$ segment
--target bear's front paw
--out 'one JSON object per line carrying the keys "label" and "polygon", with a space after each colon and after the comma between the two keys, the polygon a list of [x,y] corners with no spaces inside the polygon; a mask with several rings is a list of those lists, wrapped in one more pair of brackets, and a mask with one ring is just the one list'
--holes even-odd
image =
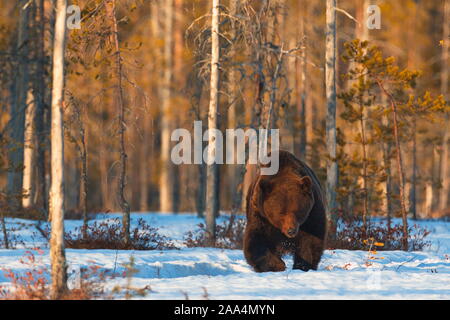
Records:
{"label": "bear's front paw", "polygon": [[262,261],[256,265],[254,269],[255,269],[256,272],[281,272],[285,270],[286,269],[286,265],[285,264],[282,260],[277,257],[273,257],[269,259],[265,259],[265,261]]}

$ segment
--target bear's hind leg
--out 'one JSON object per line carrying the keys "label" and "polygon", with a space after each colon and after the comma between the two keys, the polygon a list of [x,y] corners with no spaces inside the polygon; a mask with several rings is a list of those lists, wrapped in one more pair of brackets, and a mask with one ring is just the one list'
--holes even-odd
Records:
{"label": "bear's hind leg", "polygon": [[318,265],[320,261],[323,252],[324,244],[324,240],[318,238],[302,231],[301,231],[297,238],[297,246],[294,252],[294,264],[293,269],[299,269],[304,271],[313,270],[317,270]]}

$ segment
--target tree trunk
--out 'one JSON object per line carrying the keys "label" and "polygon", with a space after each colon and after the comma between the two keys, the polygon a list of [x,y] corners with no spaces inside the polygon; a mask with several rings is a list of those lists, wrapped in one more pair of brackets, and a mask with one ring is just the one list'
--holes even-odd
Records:
{"label": "tree trunk", "polygon": [[433,210],[434,196],[433,189],[434,179],[434,175],[436,171],[435,164],[436,164],[436,160],[435,158],[436,154],[435,149],[436,149],[434,145],[431,145],[431,158],[429,162],[430,163],[429,172],[429,178],[426,183],[425,192],[425,202],[424,211],[425,217],[430,218]]}
{"label": "tree trunk", "polygon": [[36,140],[35,148],[36,147],[35,155],[36,154],[36,169],[35,179],[36,183],[35,188],[35,203],[37,207],[42,209],[45,217],[47,210],[45,168],[46,137],[47,133],[45,127],[44,117],[45,113],[45,104],[44,102],[46,90],[45,81],[43,81],[45,74],[45,54],[44,47],[45,37],[44,39],[45,25],[44,0],[36,0],[36,47],[36,55],[37,59],[36,64],[36,71],[34,79],[35,105],[36,107],[34,121]]}
{"label": "tree trunk", "polygon": [[[184,80],[185,80],[183,72],[183,60],[184,40],[183,33],[184,35],[183,14],[183,0],[174,0],[173,27],[173,71],[172,87],[179,89],[177,90],[173,90],[171,94],[177,101],[178,99],[182,100],[183,91],[181,89],[185,84]],[[171,186],[173,196],[172,201],[172,212],[177,213],[179,212],[181,204],[182,190],[181,186],[182,170],[182,166],[171,165],[171,169],[173,172]],[[178,112],[173,112],[171,122],[171,131],[175,127],[179,127],[182,120],[182,115]]]}
{"label": "tree trunk", "polygon": [[366,130],[365,125],[365,113],[366,115],[365,109],[363,105],[363,98],[361,95],[359,104],[360,106],[360,122],[361,144],[362,152],[363,160],[362,158],[363,172],[363,217],[362,215],[363,221],[363,226],[367,232],[367,217],[369,213],[369,188],[368,184],[367,161],[368,163],[367,154]]}
{"label": "tree trunk", "polygon": [[398,174],[399,178],[400,200],[403,225],[403,237],[402,242],[403,246],[403,250],[408,250],[408,227],[407,214],[406,203],[405,190],[404,171],[401,151],[398,122],[397,115],[397,106],[395,101],[391,94],[385,89],[382,83],[378,80],[378,85],[385,95],[388,97],[393,117],[393,125],[394,137],[396,152],[396,157]]}
{"label": "tree trunk", "polygon": [[399,135],[398,131],[397,112],[395,103],[392,100],[391,104],[393,113],[394,123],[394,131],[395,141],[397,156],[397,162],[399,179],[400,197],[403,225],[403,250],[408,250],[408,245],[407,241],[408,239],[408,226],[406,205],[405,192],[405,188],[403,168]]}
{"label": "tree trunk", "polygon": [[6,219],[5,221],[4,211],[2,211],[0,215],[1,223],[3,238],[5,246],[5,249],[9,249],[9,242],[8,233],[6,225]]}
{"label": "tree trunk", "polygon": [[[227,89],[228,93],[227,125],[227,129],[234,129],[237,127],[236,110],[238,104],[237,73],[235,68],[231,65],[228,75]],[[227,166],[228,185],[230,190],[236,190],[237,176],[236,177],[237,170],[235,165],[236,155],[234,152],[233,164]],[[233,43],[229,54],[232,61],[235,59],[236,51],[234,47],[236,45],[236,24],[234,19],[229,20],[231,24],[230,31],[230,38]],[[237,11],[237,0],[230,0],[230,14],[233,18],[236,17]],[[231,210],[231,214],[234,215],[235,213],[233,205],[233,201],[235,198],[235,192],[230,192],[231,200],[230,198]],[[234,139],[228,139],[226,142],[226,148],[234,147]]]}
{"label": "tree trunk", "polygon": [[[107,116],[110,112],[108,105],[112,103],[101,103],[99,107],[100,118],[99,129],[99,167],[101,191],[102,210],[105,212],[112,210],[115,205],[111,203],[112,186],[110,186],[109,175],[110,172],[108,155],[109,153],[108,143],[108,139],[105,138],[107,130]],[[107,76],[108,72],[109,72],[106,65],[102,65],[100,73],[106,76],[103,77],[102,90],[106,90],[111,85]],[[107,98],[104,94],[104,99],[108,99]]]}
{"label": "tree trunk", "polygon": [[104,136],[105,128],[104,121],[105,123],[104,116],[104,107],[102,103],[100,107],[101,113],[100,126],[99,161],[100,181],[101,187],[102,209],[105,211],[112,209],[110,203],[108,173],[108,166],[107,151],[106,144]]}
{"label": "tree trunk", "polygon": [[164,44],[164,68],[163,83],[161,93],[162,106],[161,115],[161,165],[160,188],[160,212],[173,212],[174,206],[174,192],[173,187],[174,177],[173,166],[170,157],[170,143],[172,115],[171,108],[172,103],[171,90],[173,74],[173,22],[174,0],[165,0],[165,16],[164,23],[165,27]]}
{"label": "tree trunk", "polygon": [[331,232],[334,232],[337,218],[335,212],[337,208],[336,197],[336,190],[338,182],[338,166],[336,158],[336,146],[337,142],[336,123],[336,15],[335,10],[336,4],[336,0],[326,0],[326,29],[325,78],[327,106],[326,125],[326,141],[328,157],[327,166],[326,196],[327,202],[327,220],[331,223],[330,228]]}
{"label": "tree trunk", "polygon": [[[391,146],[389,142],[383,142],[382,146],[383,150],[383,162],[386,178],[386,180],[382,183],[384,196],[383,199],[382,210],[386,213],[387,219],[388,230],[390,230],[391,226],[392,211],[391,178],[391,163],[390,154]],[[383,116],[382,121],[383,125],[387,127],[388,123],[388,119],[387,116]],[[385,103],[385,99],[383,99],[383,106]]]}
{"label": "tree trunk", "polygon": [[[208,119],[208,129],[211,130],[218,129],[218,120],[219,88],[219,57],[220,53],[219,32],[219,10],[220,0],[213,0],[212,5],[212,26],[211,35],[212,41],[211,62],[210,99]],[[208,138],[208,157],[207,172],[206,195],[206,229],[210,238],[211,244],[215,244],[215,230],[216,222],[215,220],[218,213],[219,203],[219,174],[218,165],[211,162],[215,157],[214,152],[218,152],[217,147],[217,142],[211,134]]]}
{"label": "tree trunk", "polygon": [[10,142],[8,148],[8,156],[11,168],[8,172],[7,192],[11,197],[11,203],[13,207],[20,208],[23,183],[23,161],[24,151],[23,147],[24,137],[24,128],[26,107],[28,90],[29,70],[28,66],[29,42],[29,16],[31,7],[27,4],[29,0],[19,0],[19,14],[18,37],[15,50],[17,55],[17,73],[15,81],[15,96],[10,109],[10,120],[9,124],[10,136]]}
{"label": "tree trunk", "polygon": [[[306,75],[307,69],[307,46],[303,42],[306,38],[306,32],[305,32],[307,20],[307,12],[301,17],[300,28],[300,34],[302,38],[302,42],[303,46],[300,53],[300,58],[296,59],[296,63],[297,87],[301,86],[298,91],[297,98],[297,107],[299,119],[299,144],[298,153],[301,160],[306,161],[307,143],[306,101],[307,89]],[[304,6],[308,6],[306,2],[304,2]],[[303,9],[306,11],[307,9]]]}
{"label": "tree trunk", "polygon": [[64,63],[66,20],[66,9],[67,5],[66,0],[56,0],[56,15],[53,60],[53,79],[52,94],[51,117],[51,170],[52,174],[51,178],[50,197],[51,233],[50,247],[51,269],[52,284],[51,287],[51,299],[60,299],[67,289],[67,270],[64,245],[64,146],[63,117],[62,113],[64,97]]}
{"label": "tree trunk", "polygon": [[118,33],[118,29],[116,15],[116,0],[110,0],[110,16],[112,23],[112,34],[115,53],[115,62],[117,83],[116,85],[118,102],[119,126],[120,162],[119,185],[118,191],[119,203],[123,213],[122,222],[124,243],[128,244],[130,241],[130,207],[125,196],[127,165],[127,156],[125,144],[126,118],[125,120],[125,104],[123,92],[123,86],[122,79],[123,75],[122,66],[122,58],[119,44]]}
{"label": "tree trunk", "polygon": [[150,155],[149,148],[149,144],[153,143],[151,134],[150,129],[150,119],[148,119],[148,114],[144,111],[142,116],[143,128],[143,144],[140,151],[140,159],[139,164],[140,168],[139,173],[140,184],[139,208],[141,212],[146,212],[148,209],[149,171],[149,159]]}
{"label": "tree trunk", "polygon": [[411,187],[409,195],[409,210],[412,214],[414,220],[418,219],[417,218],[416,201],[417,175],[417,144],[416,123],[416,119],[414,119],[413,122],[413,136],[412,145],[413,143],[412,152],[412,170],[411,183]]}
{"label": "tree trunk", "polygon": [[[447,113],[446,119],[445,132],[442,143],[441,178],[442,176],[442,187],[440,191],[439,204],[439,209],[444,210],[447,208],[450,191],[450,172],[449,168],[450,166],[449,162],[450,152],[449,150],[450,146],[450,117]],[[443,36],[442,38],[444,42],[442,46],[442,56],[441,85],[441,93],[447,101],[449,101],[448,90],[448,84],[449,70],[448,63],[449,55],[450,27],[448,22],[450,19],[450,7],[449,0],[444,0],[444,11]]]}
{"label": "tree trunk", "polygon": [[27,105],[25,117],[24,147],[24,158],[23,181],[23,189],[25,193],[26,193],[22,199],[22,204],[23,208],[29,208],[34,205],[34,185],[33,183],[34,179],[35,158],[34,145],[36,144],[34,139],[35,135],[34,125],[35,109],[35,98],[31,89],[29,89],[27,97]]}
{"label": "tree trunk", "polygon": [[363,0],[362,2],[359,0],[357,2],[357,6],[356,19],[360,22],[355,24],[356,28],[356,37],[363,41],[369,40],[369,30],[367,26],[367,24],[368,14],[367,9],[370,4],[370,0]]}
{"label": "tree trunk", "polygon": [[441,167],[442,187],[440,191],[439,202],[439,210],[445,210],[448,206],[448,200],[450,192],[450,171],[449,169],[450,165],[449,161],[450,153],[449,149],[450,147],[450,118],[447,114],[445,129],[446,130],[444,135],[442,144],[441,163]]}
{"label": "tree trunk", "polygon": [[439,201],[439,194],[440,172],[440,162],[441,158],[440,156],[439,147],[437,146],[436,145],[433,151],[434,152],[433,157],[434,164],[433,165],[434,169],[432,173],[431,172],[432,181],[433,197],[432,208],[432,212],[433,212],[438,209]]}
{"label": "tree trunk", "polygon": [[205,202],[206,192],[206,165],[203,163],[198,165],[198,186],[196,203],[197,217],[202,218],[204,217],[205,208],[206,206]]}
{"label": "tree trunk", "polygon": [[84,236],[86,236],[86,233],[88,222],[87,201],[88,187],[87,162],[87,150],[85,138],[85,130],[83,125],[81,122],[82,120],[80,116],[79,122],[80,120],[80,128],[81,150],[80,158],[81,164],[80,187],[80,195],[79,201],[82,211],[83,224],[83,228]]}

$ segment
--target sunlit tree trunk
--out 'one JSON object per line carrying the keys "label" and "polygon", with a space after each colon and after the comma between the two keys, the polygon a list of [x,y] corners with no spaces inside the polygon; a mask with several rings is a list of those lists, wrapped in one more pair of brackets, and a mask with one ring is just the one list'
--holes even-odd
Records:
{"label": "sunlit tree trunk", "polygon": [[[391,146],[389,142],[383,142],[382,146],[383,150],[382,149],[383,155],[383,164],[386,176],[386,180],[381,183],[383,192],[382,203],[382,211],[386,213],[389,231],[391,226],[392,210],[391,177],[391,165],[390,154]],[[389,121],[387,116],[383,116],[382,120],[383,126],[387,126]],[[383,95],[383,105],[386,103],[386,99]]]}
{"label": "sunlit tree trunk", "polygon": [[31,207],[34,203],[34,185],[35,159],[35,150],[34,146],[36,145],[34,125],[35,109],[35,98],[31,89],[27,93],[27,106],[25,114],[24,148],[24,158],[23,181],[23,189],[26,194],[22,199],[22,205],[25,209]]}
{"label": "sunlit tree trunk", "polygon": [[[184,33],[185,31],[183,23],[183,4],[184,0],[174,0],[173,27],[173,73],[172,86],[173,90],[171,96],[177,100],[174,101],[183,101],[182,97],[183,93],[179,89],[185,85],[185,78],[183,73],[184,59],[183,55],[184,47]],[[172,207],[171,212],[178,213],[180,209],[182,193],[183,188],[180,188],[183,171],[181,166],[172,165],[171,169],[173,172],[171,184],[172,194],[173,194]],[[178,128],[184,116],[179,112],[172,112],[171,120],[172,124],[170,129]]]}
{"label": "sunlit tree trunk", "polygon": [[[405,181],[405,198],[407,213],[411,213],[416,220],[416,201],[415,192],[417,187],[416,184],[416,164],[417,160],[416,147],[416,121],[414,118],[412,126],[414,131],[411,143],[412,144],[411,157],[406,158],[405,172],[403,173],[408,177]],[[415,34],[415,28],[417,17],[417,9],[418,3],[413,1],[408,17],[407,26],[407,32],[406,36],[410,44],[414,41]],[[416,49],[412,47],[408,47],[407,52],[407,68],[412,69],[415,64],[415,53]]]}
{"label": "sunlit tree trunk", "polygon": [[335,228],[336,218],[335,212],[337,208],[336,197],[336,190],[338,182],[338,164],[336,158],[336,146],[337,142],[336,121],[336,15],[335,10],[336,4],[336,0],[326,0],[326,42],[325,65],[325,74],[326,96],[327,103],[326,126],[326,141],[328,158],[327,165],[326,195],[327,203],[327,216],[332,232]]}
{"label": "sunlit tree trunk", "polygon": [[52,280],[51,291],[51,299],[60,299],[67,289],[67,269],[64,245],[64,144],[63,121],[64,81],[64,64],[66,21],[66,9],[67,5],[66,0],[56,0],[56,13],[55,32],[53,54],[53,78],[52,93],[51,116],[51,168],[50,205],[51,227],[50,252],[51,264],[51,276]]}
{"label": "sunlit tree trunk", "polygon": [[166,0],[164,3],[164,62],[164,71],[162,88],[161,93],[162,106],[161,115],[161,165],[160,188],[160,212],[169,212],[174,211],[173,186],[173,180],[174,176],[173,171],[173,166],[170,157],[170,143],[172,115],[171,109],[172,101],[171,90],[173,75],[173,24],[174,0]]}
{"label": "sunlit tree trunk", "polygon": [[88,223],[87,201],[88,197],[88,180],[87,165],[88,161],[87,156],[87,150],[85,129],[81,115],[81,110],[77,110],[78,114],[77,117],[78,117],[80,137],[80,147],[79,154],[81,165],[80,181],[79,204],[79,208],[80,206],[82,211],[83,225],[83,231],[85,237]]}
{"label": "sunlit tree trunk", "polygon": [[356,3],[357,8],[356,13],[356,19],[360,22],[355,24],[356,30],[356,37],[360,39],[362,41],[369,40],[369,29],[367,28],[367,24],[368,14],[367,9],[370,4],[370,0],[357,0]]}
{"label": "sunlit tree trunk", "polygon": [[18,208],[21,206],[20,195],[22,194],[23,180],[23,156],[24,128],[26,107],[28,90],[29,70],[28,66],[29,64],[28,58],[29,50],[29,17],[31,7],[27,4],[29,0],[20,0],[18,4],[19,12],[18,35],[15,51],[17,55],[17,72],[15,80],[15,96],[12,104],[10,108],[10,121],[9,125],[10,137],[10,143],[8,147],[8,156],[11,167],[12,167],[8,174],[7,188],[8,194],[12,196],[11,200],[14,207]]}
{"label": "sunlit tree trunk", "polygon": [[[236,114],[236,110],[238,103],[237,80],[237,73],[235,67],[231,66],[228,72],[227,90],[228,96],[227,123],[227,129],[231,129],[236,128],[237,124]],[[236,166],[232,164],[227,166],[228,186],[233,191],[229,193],[231,197],[231,202],[232,215],[234,215],[236,209],[233,205],[234,199],[236,199],[237,179],[236,172],[237,174]],[[236,49],[233,47],[237,45],[235,42],[236,34],[236,21],[232,18],[230,21],[231,25],[230,34],[230,38],[233,43],[229,54],[230,54],[231,59],[235,59]],[[236,18],[237,8],[237,0],[230,0],[230,15]],[[234,146],[234,140],[229,138],[226,142],[226,146]],[[233,161],[233,164],[236,159],[236,155]]]}
{"label": "sunlit tree trunk", "polygon": [[394,140],[396,152],[396,158],[398,174],[399,182],[399,188],[401,209],[402,219],[403,224],[402,227],[403,235],[402,240],[403,250],[408,250],[408,226],[407,213],[405,191],[405,183],[403,162],[400,141],[399,127],[398,120],[398,113],[397,104],[394,98],[386,89],[380,80],[378,80],[378,85],[389,101],[390,107],[392,112],[393,126]]}
{"label": "sunlit tree trunk", "polygon": [[118,29],[116,15],[116,0],[111,0],[109,4],[111,6],[109,11],[112,24],[112,37],[115,54],[115,63],[117,83],[116,86],[118,102],[117,100],[118,108],[119,133],[120,155],[120,162],[119,185],[118,190],[119,204],[123,213],[122,221],[123,235],[123,239],[125,243],[130,243],[130,207],[125,195],[127,171],[127,157],[125,142],[126,121],[125,116],[125,102],[123,92],[123,74],[122,67],[123,63],[120,48],[118,36]]}
{"label": "sunlit tree trunk", "polygon": [[108,169],[108,165],[107,150],[106,143],[104,135],[105,130],[104,107],[102,103],[100,107],[101,113],[101,117],[99,127],[100,125],[100,134],[99,157],[99,161],[100,179],[102,204],[103,210],[107,211],[111,209],[109,189]]}
{"label": "sunlit tree trunk", "polygon": [[150,144],[153,143],[151,134],[150,129],[150,120],[146,111],[143,112],[141,121],[143,129],[143,144],[139,153],[140,157],[139,166],[140,167],[139,174],[140,183],[139,196],[139,208],[141,212],[147,211],[148,207],[148,198],[150,167],[149,169]]}
{"label": "sunlit tree trunk", "polygon": [[431,145],[430,150],[431,151],[430,155],[429,164],[430,164],[429,169],[429,178],[426,182],[425,191],[425,200],[424,211],[425,217],[430,218],[432,214],[433,208],[434,198],[434,188],[433,186],[435,177],[436,167],[436,158],[435,160],[436,154],[436,147],[433,145]]}
{"label": "sunlit tree trunk", "polygon": [[[299,119],[299,145],[298,152],[300,159],[304,161],[306,160],[307,144],[307,124],[306,120],[307,116],[306,106],[307,92],[307,76],[306,78],[307,66],[306,62],[307,60],[307,45],[302,42],[303,46],[300,52],[300,57],[296,61],[296,65],[297,69],[296,73],[297,77],[297,87],[300,85],[297,96],[297,107]],[[307,9],[306,6],[308,5],[305,0],[303,3],[305,13],[301,14],[300,29],[300,35],[303,40],[306,40]]]}
{"label": "sunlit tree trunk", "polygon": [[437,201],[436,185],[438,184],[439,176],[439,161],[440,155],[439,157],[438,147],[432,144],[431,149],[431,153],[429,156],[430,169],[429,174],[429,179],[426,184],[425,201],[425,211],[426,217],[431,217],[435,209],[436,209]]}
{"label": "sunlit tree trunk", "polygon": [[413,219],[417,219],[416,197],[417,179],[417,138],[416,127],[417,129],[416,119],[414,119],[413,122],[413,134],[412,145],[413,143],[412,150],[412,167],[411,186],[409,192],[409,210],[412,214],[413,215]]}
{"label": "sunlit tree trunk", "polygon": [[[113,206],[111,202],[111,188],[109,178],[110,171],[108,155],[109,153],[107,134],[107,123],[110,105],[114,105],[110,101],[111,97],[105,93],[102,98],[104,102],[99,105],[99,112],[100,116],[99,125],[99,144],[98,148],[99,156],[99,164],[100,186],[101,193],[102,209],[106,212],[113,209]],[[102,85],[102,90],[110,86],[110,81],[108,76],[107,78],[108,68],[105,64],[102,64],[100,73],[104,75]]]}
{"label": "sunlit tree trunk", "polygon": [[[210,99],[208,119],[208,129],[210,130],[218,128],[218,119],[219,87],[219,57],[220,53],[219,32],[219,0],[213,0],[212,5],[212,26],[211,35],[212,41],[211,62]],[[208,154],[209,164],[207,166],[206,202],[206,226],[210,239],[211,243],[215,243],[215,230],[216,222],[215,220],[218,213],[219,203],[219,169],[217,163],[211,163],[215,156],[214,152],[218,152],[217,147],[217,142],[211,134],[208,138]]]}
{"label": "sunlit tree trunk", "polygon": [[363,96],[359,97],[360,116],[359,120],[360,124],[361,145],[362,151],[362,158],[363,174],[362,178],[363,182],[363,213],[362,217],[363,223],[364,228],[367,228],[367,219],[369,212],[369,193],[367,165],[368,165],[367,150],[366,130],[365,113],[363,102]]}
{"label": "sunlit tree trunk", "polygon": [[[439,204],[439,209],[444,210],[447,208],[450,191],[450,165],[449,161],[450,153],[450,118],[447,113],[445,126],[446,130],[443,138],[442,147],[441,173],[442,181],[442,187],[440,191]],[[442,59],[441,63],[442,67],[441,74],[441,94],[443,94],[446,100],[449,101],[448,91],[449,81],[448,83],[449,73],[449,56],[450,28],[449,24],[450,16],[450,7],[449,0],[444,0],[444,15],[443,32]]]}
{"label": "sunlit tree trunk", "polygon": [[433,163],[434,170],[433,168],[432,177],[433,196],[432,207],[432,211],[435,211],[438,207],[439,201],[439,188],[438,188],[440,181],[440,162],[441,158],[440,155],[439,148],[440,147],[436,146],[433,151],[434,152],[433,156],[433,160],[434,164]]}

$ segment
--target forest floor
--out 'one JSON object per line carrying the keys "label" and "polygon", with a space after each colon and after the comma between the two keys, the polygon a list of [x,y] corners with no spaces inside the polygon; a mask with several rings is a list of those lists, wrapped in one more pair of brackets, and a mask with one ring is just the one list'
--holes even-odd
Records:
{"label": "forest floor", "polygon": [[[136,224],[138,218],[142,218],[153,227],[158,227],[160,233],[172,240],[179,249],[173,250],[155,250],[147,251],[66,249],[68,264],[69,286],[74,287],[79,283],[79,269],[85,267],[96,266],[101,270],[122,274],[126,270],[125,266],[133,256],[136,272],[128,278],[121,276],[107,279],[103,284],[107,292],[111,292],[116,285],[138,288],[146,287],[151,289],[144,297],[136,296],[132,298],[155,299],[350,299],[450,299],[450,222],[438,221],[420,221],[416,223],[432,232],[426,239],[432,244],[423,251],[412,252],[394,251],[379,251],[371,260],[368,251],[332,250],[325,251],[318,270],[306,272],[292,269],[292,259],[286,256],[287,271],[278,273],[256,273],[247,265],[241,250],[229,250],[209,248],[187,248],[184,242],[187,231],[197,230],[197,225],[203,221],[192,214],[167,215],[159,214],[140,214],[134,213],[131,221]],[[29,264],[21,262],[29,249],[35,247],[43,248],[36,255],[32,265],[49,270],[48,246],[45,240],[35,229],[36,222],[17,219],[7,219],[7,226],[22,244],[17,244],[15,250],[0,249],[0,269],[4,271],[10,270],[21,275],[31,268]],[[81,221],[69,220],[65,222],[66,230],[72,230],[81,225]],[[10,279],[0,270],[0,286],[9,287]],[[95,220],[100,221],[121,215],[97,215]],[[123,291],[114,298],[123,298]]]}

